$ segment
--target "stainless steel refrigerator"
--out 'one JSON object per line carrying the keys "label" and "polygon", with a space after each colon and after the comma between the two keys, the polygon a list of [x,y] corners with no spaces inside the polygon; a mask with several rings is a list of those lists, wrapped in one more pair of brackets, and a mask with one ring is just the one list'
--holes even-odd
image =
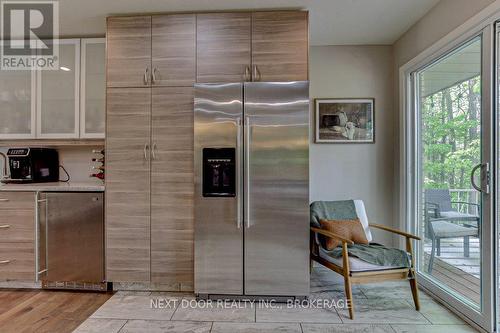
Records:
{"label": "stainless steel refrigerator", "polygon": [[309,185],[308,180],[309,82],[286,82],[276,83],[252,82],[248,83],[208,84],[196,84],[194,105],[195,235],[195,293],[199,295],[300,296],[309,295]]}

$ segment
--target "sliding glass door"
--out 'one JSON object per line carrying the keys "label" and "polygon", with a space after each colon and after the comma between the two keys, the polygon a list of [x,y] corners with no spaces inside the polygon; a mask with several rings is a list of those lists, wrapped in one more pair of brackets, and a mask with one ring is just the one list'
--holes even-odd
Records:
{"label": "sliding glass door", "polygon": [[421,284],[432,293],[486,329],[491,329],[493,304],[492,289],[493,275],[492,258],[493,230],[491,177],[493,137],[492,132],[492,113],[490,89],[492,81],[492,28],[486,29],[435,57],[411,73],[410,80],[413,115],[407,125],[412,126],[409,151],[412,152],[409,161],[409,166],[415,176],[407,181],[412,185],[407,187],[409,202],[411,226],[423,239],[417,245],[417,263]]}

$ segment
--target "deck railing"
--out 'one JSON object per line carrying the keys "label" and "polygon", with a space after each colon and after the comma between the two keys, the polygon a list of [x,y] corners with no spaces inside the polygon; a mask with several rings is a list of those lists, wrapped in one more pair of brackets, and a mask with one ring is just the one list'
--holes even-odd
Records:
{"label": "deck railing", "polygon": [[[480,204],[480,197],[479,192],[473,189],[449,189],[452,201],[455,202],[466,202],[476,204]],[[454,205],[459,212],[472,214],[476,215],[479,214],[478,206],[459,203],[459,204]]]}

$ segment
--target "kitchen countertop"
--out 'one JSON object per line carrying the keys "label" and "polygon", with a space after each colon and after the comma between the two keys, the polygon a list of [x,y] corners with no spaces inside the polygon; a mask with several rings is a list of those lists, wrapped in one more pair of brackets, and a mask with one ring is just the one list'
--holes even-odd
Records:
{"label": "kitchen countertop", "polygon": [[18,184],[0,184],[0,191],[34,191],[57,192],[61,191],[88,192],[104,192],[105,186],[102,184],[90,182],[49,182],[47,183],[40,183]]}

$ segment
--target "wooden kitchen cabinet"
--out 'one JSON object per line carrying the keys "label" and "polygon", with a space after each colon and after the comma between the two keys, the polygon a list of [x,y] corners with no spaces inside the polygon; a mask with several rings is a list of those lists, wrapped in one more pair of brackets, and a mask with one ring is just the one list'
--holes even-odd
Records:
{"label": "wooden kitchen cabinet", "polygon": [[174,14],[172,15],[156,15],[152,17],[152,84],[155,86],[192,86],[196,81],[196,14]]}
{"label": "wooden kitchen cabinet", "polygon": [[0,280],[35,281],[35,194],[32,192],[0,192]]}
{"label": "wooden kitchen cabinet", "polygon": [[134,17],[109,17],[107,20],[107,87],[142,87],[151,85],[151,16],[136,16]]}
{"label": "wooden kitchen cabinet", "polygon": [[179,290],[193,290],[194,244],[194,215],[193,148],[193,100],[194,96],[192,87],[152,88],[152,143],[153,147],[152,156],[151,181],[151,282],[164,284],[177,285]]}
{"label": "wooden kitchen cabinet", "polygon": [[270,12],[256,12],[252,13],[252,80],[273,82],[278,81],[295,81],[308,80],[308,13],[304,11],[274,11]]}
{"label": "wooden kitchen cabinet", "polygon": [[151,88],[108,88],[107,93],[106,154],[106,275],[107,281],[122,282],[150,282],[150,158],[150,126]]}
{"label": "wooden kitchen cabinet", "polygon": [[205,14],[197,14],[197,82],[241,82],[250,80],[251,52],[251,13],[207,13]]}

